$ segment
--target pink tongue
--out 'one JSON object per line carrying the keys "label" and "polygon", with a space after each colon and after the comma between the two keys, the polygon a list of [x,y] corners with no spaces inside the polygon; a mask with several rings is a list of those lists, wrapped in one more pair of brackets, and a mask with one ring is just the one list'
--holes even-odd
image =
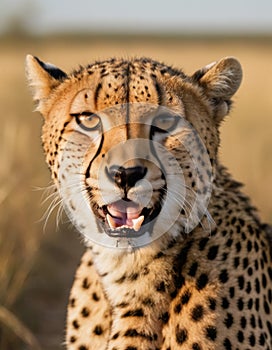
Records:
{"label": "pink tongue", "polygon": [[132,219],[137,219],[141,213],[141,209],[138,204],[137,204],[133,202],[129,202],[122,200],[120,200],[116,202],[111,204],[107,207],[108,211],[114,220],[117,226],[117,227],[125,225],[133,228],[133,224]]}

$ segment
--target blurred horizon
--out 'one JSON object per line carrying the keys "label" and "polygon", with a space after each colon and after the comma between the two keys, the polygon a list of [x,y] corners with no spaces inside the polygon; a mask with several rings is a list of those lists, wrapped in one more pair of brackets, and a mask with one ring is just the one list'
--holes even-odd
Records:
{"label": "blurred horizon", "polygon": [[85,0],[78,0],[76,3],[72,0],[65,1],[65,5],[58,3],[53,0],[1,0],[0,7],[0,36],[18,31],[33,36],[72,33],[76,34],[89,33],[120,34],[177,35],[254,35],[272,35],[272,2],[268,0],[230,0],[226,2],[219,2],[215,0],[193,0],[189,2],[184,0],[167,0],[167,7],[164,2],[152,0],[138,0],[136,4],[122,0],[97,2]]}

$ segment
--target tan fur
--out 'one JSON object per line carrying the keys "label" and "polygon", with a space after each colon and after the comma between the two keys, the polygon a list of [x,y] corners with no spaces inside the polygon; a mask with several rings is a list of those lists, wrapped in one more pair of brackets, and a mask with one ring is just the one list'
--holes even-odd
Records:
{"label": "tan fur", "polygon": [[[68,75],[54,67],[48,66],[32,56],[27,57],[27,74],[38,109],[45,118],[42,137],[47,161],[54,181],[75,225],[85,236],[87,250],[77,271],[68,306],[66,345],[68,350],[223,350],[272,349],[272,271],[270,247],[267,227],[261,223],[249,200],[240,190],[240,184],[234,181],[218,161],[219,133],[220,122],[229,111],[232,97],[239,87],[242,77],[241,64],[234,58],[228,57],[204,67],[190,77],[179,71],[150,59],[110,60],[92,64]],[[113,203],[124,195],[124,190],[105,175],[108,168],[116,164],[137,169],[146,169],[142,188],[137,181],[126,193],[128,201],[155,206],[160,200],[158,193],[166,183],[170,197],[165,210],[161,210],[154,224],[153,233],[165,229],[164,234],[146,245],[132,246],[122,249],[97,244],[87,235],[93,233],[100,237],[106,236],[95,223],[104,219],[102,211],[103,205]],[[173,124],[174,132],[166,136],[151,128],[152,123],[159,122],[157,105],[185,118],[184,124]],[[197,169],[202,178],[196,183],[194,169],[186,151],[188,147],[196,155]],[[198,196],[212,191],[205,211],[197,201]],[[154,151],[150,142],[152,129],[154,134],[154,145],[161,144],[169,153],[160,153],[159,148]],[[176,204],[184,185],[186,189],[183,206],[176,211]],[[163,175],[154,155],[160,154],[162,167],[176,176]],[[76,191],[84,192],[88,210],[76,198]],[[180,182],[176,163],[182,170],[184,184]],[[139,141],[149,140],[143,148]],[[144,185],[147,181],[153,189]],[[197,132],[192,134],[190,126]],[[212,182],[210,189],[205,185]]]}

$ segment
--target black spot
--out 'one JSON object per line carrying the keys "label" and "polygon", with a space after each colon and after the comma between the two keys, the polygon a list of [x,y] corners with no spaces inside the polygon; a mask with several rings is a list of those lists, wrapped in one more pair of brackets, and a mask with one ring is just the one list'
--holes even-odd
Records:
{"label": "black spot", "polygon": [[202,305],[199,304],[195,306],[191,311],[191,316],[192,320],[196,321],[196,322],[201,320],[203,317],[204,313],[204,309]]}
{"label": "black spot", "polygon": [[114,340],[118,338],[119,336],[119,332],[115,333],[112,337],[113,340],[114,338]]}
{"label": "black spot", "polygon": [[251,314],[250,323],[252,327],[252,328],[256,328],[256,322],[255,317],[256,316],[252,315]]}
{"label": "black spot", "polygon": [[98,295],[94,292],[92,295],[92,299],[95,301],[99,301],[100,299]]}
{"label": "black spot", "polygon": [[237,268],[239,266],[240,262],[240,258],[239,257],[235,257],[234,260],[234,267]]}
{"label": "black spot", "polygon": [[224,298],[223,296],[221,305],[223,309],[228,309],[229,305],[229,302],[227,298],[225,296]]}
{"label": "black spot", "polygon": [[217,331],[216,327],[212,326],[208,326],[206,329],[206,338],[211,339],[209,340],[215,341],[215,340],[217,336]]}
{"label": "black spot", "polygon": [[128,280],[133,281],[137,280],[139,276],[139,273],[132,273],[129,277],[128,275]]}
{"label": "black spot", "polygon": [[175,314],[179,314],[182,308],[181,303],[177,303],[174,308],[174,310]]}
{"label": "black spot", "polygon": [[243,261],[243,267],[245,270],[248,266],[249,262],[248,258],[244,258]]}
{"label": "black spot", "polygon": [[129,337],[135,337],[139,336],[139,334],[137,330],[135,329],[128,329],[124,334],[124,336]]}
{"label": "black spot", "polygon": [[130,305],[126,302],[122,302],[116,305],[116,307],[120,308],[124,308]]}
{"label": "black spot", "polygon": [[268,269],[269,276],[271,281],[272,281],[272,269],[270,266]]}
{"label": "black spot", "polygon": [[177,343],[181,345],[182,344],[188,339],[188,333],[186,329],[185,328],[183,329],[179,329],[178,325],[176,328],[176,339]]}
{"label": "black spot", "polygon": [[219,276],[219,278],[220,282],[225,283],[227,282],[229,278],[228,273],[229,272],[225,269],[223,270],[222,270]]}
{"label": "black spot", "polygon": [[194,262],[191,266],[188,272],[188,275],[192,277],[193,277],[197,274],[196,273],[198,267],[198,263],[196,262]]}
{"label": "black spot", "polygon": [[229,290],[229,294],[230,298],[233,298],[235,294],[235,288],[234,287],[230,287]]}
{"label": "black spot", "polygon": [[158,253],[154,256],[154,259],[159,259],[164,256],[166,255],[162,252],[160,252]]}
{"label": "black spot", "polygon": [[229,328],[232,326],[233,322],[233,318],[232,314],[228,313],[227,312],[227,317],[225,318],[224,323],[228,329]]}
{"label": "black spot", "polygon": [[[209,238],[202,238],[199,242],[199,250],[202,251],[206,248],[205,247],[209,240]],[[270,275],[272,276],[272,274]],[[272,279],[272,277],[270,278]]]}
{"label": "black spot", "polygon": [[130,329],[128,329],[124,334],[124,336],[129,337],[141,337],[150,341],[158,340],[156,339],[158,338],[157,334],[150,335],[143,333],[137,331],[136,329],[132,328]]}
{"label": "black spot", "polygon": [[70,305],[71,307],[75,307],[75,300],[76,302],[75,298],[71,298],[70,301]]}
{"label": "black spot", "polygon": [[192,350],[201,350],[201,346],[197,343],[193,343],[192,348]]}
{"label": "black spot", "polygon": [[229,339],[227,338],[225,338],[223,344],[226,350],[232,350],[232,345]]}
{"label": "black spot", "polygon": [[238,277],[238,282],[239,288],[241,291],[244,287],[245,281],[243,276],[242,275]]}
{"label": "black spot", "polygon": [[197,289],[200,290],[204,289],[206,286],[208,282],[208,278],[207,274],[203,274],[205,273],[201,274],[197,280],[196,285]]}
{"label": "black spot", "polygon": [[231,221],[231,224],[234,225],[235,224],[237,219],[235,218],[237,217],[233,217]]}
{"label": "black spot", "polygon": [[184,305],[188,303],[191,297],[191,293],[188,289],[186,290],[185,291],[181,297],[181,303]]}
{"label": "black spot", "polygon": [[253,300],[251,297],[248,301],[248,304],[247,305],[249,310],[251,310],[253,306]]}
{"label": "black spot", "polygon": [[160,284],[156,286],[156,290],[159,292],[165,292],[166,288],[165,290],[165,282],[163,281],[159,283]]}
{"label": "black spot", "polygon": [[142,274],[144,275],[148,275],[150,273],[150,269],[148,267],[144,267]]}
{"label": "black spot", "polygon": [[139,350],[135,347],[133,346],[129,346],[124,349],[126,350]]}
{"label": "black spot", "polygon": [[177,256],[174,268],[176,272],[180,271],[182,267],[186,264],[188,255],[190,251],[191,247],[193,243],[191,240],[187,242],[187,243],[181,250]]}
{"label": "black spot", "polygon": [[226,261],[228,257],[228,253],[226,252],[225,251],[222,255],[222,261]]}
{"label": "black spot", "polygon": [[238,254],[241,250],[241,243],[239,242],[237,242],[235,246],[236,246],[236,251]]}
{"label": "black spot", "polygon": [[75,336],[71,336],[70,339],[70,343],[73,343],[77,341],[75,340],[77,340]]}
{"label": "black spot", "polygon": [[99,335],[103,334],[103,330],[101,326],[102,325],[96,325],[96,326],[93,331],[93,332],[95,335]]}
{"label": "black spot", "polygon": [[253,272],[253,270],[250,266],[247,271],[249,276],[252,276]]}
{"label": "black spot", "polygon": [[269,321],[266,322],[267,326],[268,329],[270,334],[272,334],[272,323]]}
{"label": "black spot", "polygon": [[72,323],[72,324],[75,329],[79,329],[80,326],[77,320],[74,320]]}
{"label": "black spot", "polygon": [[264,345],[265,343],[265,338],[263,333],[262,333],[259,338],[259,343],[260,345]]}
{"label": "black spot", "polygon": [[125,273],[124,275],[120,277],[120,278],[115,281],[115,283],[120,284],[121,284],[125,281],[127,276],[126,275]]}
{"label": "black spot", "polygon": [[260,283],[258,278],[256,278],[255,281],[255,289],[257,293],[260,293]]}
{"label": "black spot", "polygon": [[262,284],[263,288],[266,288],[267,284],[267,279],[265,275],[266,274],[262,274]]}
{"label": "black spot", "polygon": [[247,225],[248,230],[251,235],[254,234],[254,231],[251,225]]}
{"label": "black spot", "polygon": [[88,278],[84,278],[82,284],[82,288],[85,289],[89,289],[90,286],[90,282],[89,284]]}
{"label": "black spot", "polygon": [[245,329],[247,324],[247,321],[245,317],[243,315],[240,320],[240,324],[243,329]]}
{"label": "black spot", "polygon": [[219,246],[217,245],[213,245],[215,246],[211,246],[209,249],[207,257],[209,260],[213,260],[217,257]]}
{"label": "black spot", "polygon": [[249,337],[249,342],[251,346],[255,346],[256,342],[256,339],[254,334],[252,332],[251,335]]}
{"label": "black spot", "polygon": [[265,299],[263,306],[264,306],[264,309],[266,314],[270,314],[270,309],[269,305]]}
{"label": "black spot", "polygon": [[170,313],[166,312],[162,314],[159,319],[162,320],[163,324],[167,324],[167,323],[169,319],[169,314]]}
{"label": "black spot", "polygon": [[238,331],[237,336],[238,341],[241,343],[243,343],[244,339],[244,335],[242,331]]}
{"label": "black spot", "polygon": [[87,266],[92,266],[93,265],[93,261],[91,260],[89,260],[87,264]]}
{"label": "black spot", "polygon": [[144,313],[142,309],[140,308],[141,309],[130,310],[128,311],[124,314],[121,316],[125,318],[126,317],[143,317],[144,315]]}
{"label": "black spot", "polygon": [[255,310],[258,311],[259,311],[260,305],[260,303],[259,298],[256,298],[255,301]]}
{"label": "black spot", "polygon": [[89,350],[87,349],[89,348],[84,345],[80,345],[78,349],[79,350]]}
{"label": "black spot", "polygon": [[229,238],[226,243],[226,245],[227,247],[231,247],[233,242],[233,239]]}
{"label": "black spot", "polygon": [[272,289],[269,289],[268,292],[268,298],[270,305],[272,302]]}
{"label": "black spot", "polygon": [[246,292],[249,294],[251,291],[252,290],[250,281],[247,282]]}
{"label": "black spot", "polygon": [[155,305],[153,300],[150,298],[146,298],[144,299],[143,300],[143,304],[150,307],[154,307],[154,305]]}
{"label": "black spot", "polygon": [[89,308],[84,307],[81,311],[82,316],[84,317],[88,317],[90,313],[88,309]]}
{"label": "black spot", "polygon": [[255,240],[254,244],[254,248],[257,253],[259,250],[259,246],[257,242]]}
{"label": "black spot", "polygon": [[244,307],[244,303],[242,298],[239,298],[237,304],[239,310],[242,311]]}
{"label": "black spot", "polygon": [[[236,232],[239,233],[241,232],[241,228],[238,224],[236,227]],[[244,239],[246,238],[244,237],[242,233],[243,240]]]}
{"label": "black spot", "polygon": [[215,299],[211,297],[209,299],[208,297],[209,307],[210,309],[214,311],[216,308],[216,299]]}
{"label": "black spot", "polygon": [[252,242],[249,240],[247,243],[247,251],[250,252],[251,252],[252,248]]}
{"label": "black spot", "polygon": [[238,220],[242,228],[245,224],[245,221],[243,219],[239,218]]}

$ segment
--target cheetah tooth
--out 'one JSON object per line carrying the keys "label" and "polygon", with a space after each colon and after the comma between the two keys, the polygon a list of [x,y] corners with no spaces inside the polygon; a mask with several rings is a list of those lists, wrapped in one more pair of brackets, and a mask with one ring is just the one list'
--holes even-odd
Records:
{"label": "cheetah tooth", "polygon": [[108,214],[107,213],[106,218],[111,229],[115,229],[116,227],[114,219]]}
{"label": "cheetah tooth", "polygon": [[144,216],[143,215],[141,216],[136,219],[132,219],[133,227],[133,228],[136,232],[140,230],[141,227],[144,220]]}

